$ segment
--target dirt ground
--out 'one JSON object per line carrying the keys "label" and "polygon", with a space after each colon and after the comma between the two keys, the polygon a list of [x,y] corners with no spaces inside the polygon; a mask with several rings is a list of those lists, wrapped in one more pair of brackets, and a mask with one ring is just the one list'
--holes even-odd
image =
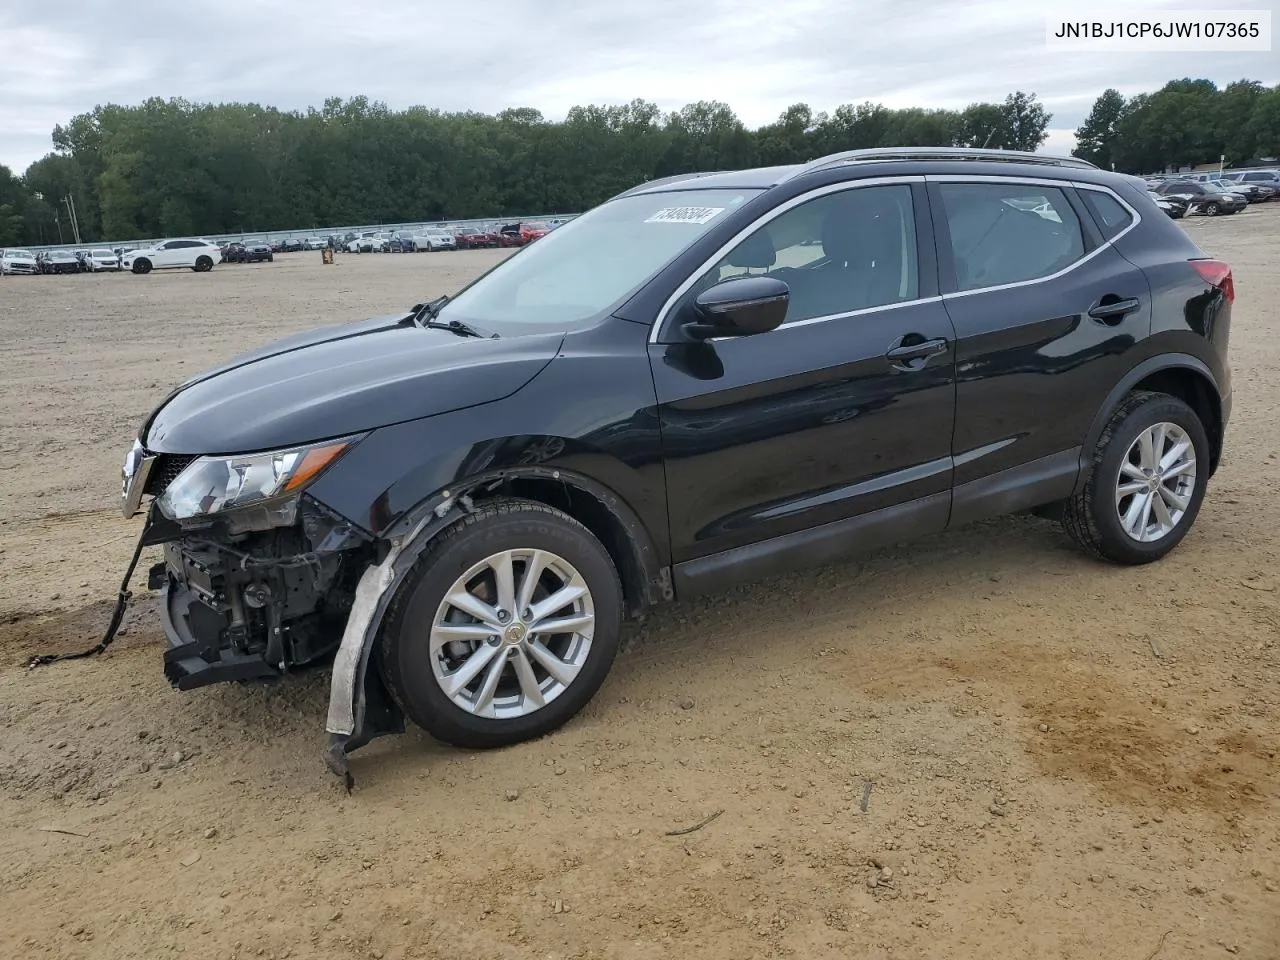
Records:
{"label": "dirt ground", "polygon": [[[1224,459],[1193,533],[1166,562],[1135,570],[1102,565],[1076,552],[1056,525],[1026,517],[1004,519],[658,612],[632,631],[604,689],[580,717],[555,735],[514,749],[471,755],[413,734],[381,740],[354,756],[355,792],[348,797],[321,763],[327,679],[322,673],[274,687],[214,687],[180,695],[163,681],[159,624],[144,598],[108,656],[25,671],[31,653],[76,649],[99,635],[139,524],[117,515],[119,465],[141,419],[172,384],[239,350],[309,326],[389,312],[455,288],[499,253],[341,256],[333,267],[308,252],[264,264],[175,274],[0,278],[0,957],[735,958],[1128,958],[1280,957],[1280,604],[1275,483],[1280,467],[1280,203],[1234,216],[1185,224],[1204,248],[1236,268],[1233,352],[1236,398]],[[700,830],[667,836],[721,812]]]}

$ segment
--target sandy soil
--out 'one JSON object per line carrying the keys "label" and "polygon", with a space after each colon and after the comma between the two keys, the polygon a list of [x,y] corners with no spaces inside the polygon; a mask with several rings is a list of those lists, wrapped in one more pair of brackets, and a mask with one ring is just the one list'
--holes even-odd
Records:
{"label": "sandy soil", "polygon": [[[497,256],[491,252],[345,257],[326,268],[315,253],[210,273],[0,279],[0,885],[0,957],[736,958],[1179,958],[1280,956],[1280,606],[1276,503],[1280,386],[1280,206],[1185,225],[1207,250],[1235,265],[1238,294],[1233,337],[1236,403],[1224,461],[1193,533],[1166,562],[1137,570],[1101,565],[1078,554],[1052,523],[1010,518],[661,611],[632,632],[605,688],[582,715],[558,734],[514,749],[472,756],[412,734],[380,741],[355,757],[356,792],[347,797],[321,763],[326,677],[318,674],[273,688],[221,687],[179,695],[162,680],[158,623],[143,601],[108,656],[25,671],[30,653],[74,649],[98,636],[138,525],[116,514],[119,463],[142,416],[171,385],[234,351],[312,325],[385,312],[454,288]],[[668,836],[719,811],[721,816],[691,834]]]}

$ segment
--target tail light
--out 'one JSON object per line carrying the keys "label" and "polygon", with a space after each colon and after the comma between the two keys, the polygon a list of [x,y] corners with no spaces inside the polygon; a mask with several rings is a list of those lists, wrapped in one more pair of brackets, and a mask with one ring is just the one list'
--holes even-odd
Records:
{"label": "tail light", "polygon": [[1203,280],[1213,286],[1221,289],[1228,303],[1234,303],[1235,295],[1232,271],[1229,265],[1221,261],[1210,259],[1199,259],[1190,261]]}

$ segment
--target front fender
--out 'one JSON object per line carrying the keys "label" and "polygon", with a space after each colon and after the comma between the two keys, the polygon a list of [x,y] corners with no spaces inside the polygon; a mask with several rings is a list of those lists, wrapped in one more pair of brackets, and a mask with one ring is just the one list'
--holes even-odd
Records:
{"label": "front fender", "polygon": [[633,565],[645,591],[644,602],[673,599],[669,568],[639,516],[612,491],[588,477],[558,467],[530,464],[480,472],[466,480],[434,493],[397,519],[385,532],[386,551],[381,561],[367,568],[362,575],[333,666],[326,730],[330,738],[325,762],[351,787],[352,780],[346,755],[380,735],[404,730],[398,709],[391,703],[379,677],[369,669],[373,649],[390,605],[424,551],[440,532],[474,507],[472,497],[507,481],[523,479],[554,482],[583,492],[601,504],[625,533],[630,555],[626,561]]}

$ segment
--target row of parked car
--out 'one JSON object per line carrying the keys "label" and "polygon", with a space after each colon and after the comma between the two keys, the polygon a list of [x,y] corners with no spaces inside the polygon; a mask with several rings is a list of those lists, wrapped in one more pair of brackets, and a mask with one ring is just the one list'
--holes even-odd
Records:
{"label": "row of parked car", "polygon": [[1280,201],[1280,170],[1249,170],[1156,176],[1144,178],[1145,185],[1168,215],[1178,218],[1189,213],[1198,213],[1210,216],[1235,214],[1253,203]]}
{"label": "row of parked car", "polygon": [[218,263],[273,262],[275,254],[328,249],[353,253],[443,251],[447,250],[516,247],[527,245],[564,223],[563,218],[546,221],[522,221],[450,228],[442,226],[424,227],[414,231],[370,232],[274,240],[252,238],[216,243],[203,239],[176,239],[157,242],[146,248],[122,247],[33,252],[17,247],[0,252],[0,275],[72,273],[127,270],[142,275],[154,269],[186,268],[203,273]]}
{"label": "row of parked car", "polygon": [[222,252],[218,245],[204,239],[175,239],[157,242],[148,247],[91,248],[80,250],[56,249],[34,253],[23,248],[9,248],[0,253],[0,275],[72,274],[85,272],[130,271],[136,274],[146,274],[154,269],[183,268],[205,273],[222,260]]}
{"label": "row of parked car", "polygon": [[545,235],[565,221],[553,220],[549,221],[529,221],[450,228],[440,226],[423,228],[419,231],[369,232],[328,238],[329,244],[335,249],[356,253],[381,252],[427,252],[524,246]]}
{"label": "row of parked car", "polygon": [[122,269],[120,253],[112,249],[102,248],[75,250],[58,250],[34,252],[21,248],[8,248],[0,256],[0,275],[74,274],[88,272],[115,271]]}

